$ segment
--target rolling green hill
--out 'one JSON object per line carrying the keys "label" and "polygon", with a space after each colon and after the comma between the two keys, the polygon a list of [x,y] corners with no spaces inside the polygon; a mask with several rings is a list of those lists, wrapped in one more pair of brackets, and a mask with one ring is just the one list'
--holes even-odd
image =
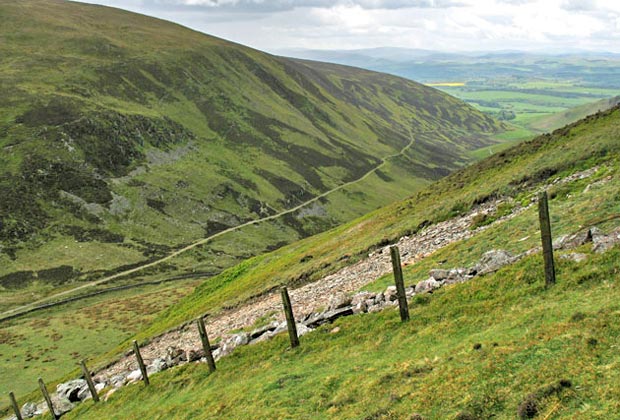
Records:
{"label": "rolling green hill", "polygon": [[620,96],[616,96],[611,98],[605,99],[575,107],[558,113],[532,120],[528,124],[528,128],[541,132],[548,132],[562,127],[568,124],[600,111],[603,111],[615,106],[620,102]]}
{"label": "rolling green hill", "polygon": [[159,266],[146,275],[210,276],[242,259],[337,225],[407,195],[471,161],[470,151],[496,143],[491,137],[504,127],[449,95],[401,78],[347,67],[277,57],[183,28],[171,23],[115,9],[58,0],[0,1],[0,278],[2,311],[68,288],[76,281],[88,281],[165,256],[175,250],[231,227],[274,215],[320,196],[312,205],[257,226],[250,232],[207,244],[188,256]]}
{"label": "rolling green hill", "polygon": [[[619,320],[619,247],[597,254],[590,243],[577,248],[585,260],[570,260],[571,251],[556,251],[558,284],[545,288],[541,252],[527,253],[525,257],[493,274],[443,288],[431,294],[417,294],[411,303],[411,321],[401,324],[397,309],[345,318],[301,338],[301,347],[290,350],[285,334],[267,342],[237,349],[232,356],[222,359],[215,374],[209,374],[206,364],[190,364],[152,377],[152,387],[130,386],[117,392],[108,402],[96,405],[85,403],[69,418],[296,418],[417,419],[548,418],[569,419],[612,418],[618,413]],[[376,244],[383,246],[401,236],[470,210],[476,205],[499,197],[514,208],[528,205],[543,186],[549,193],[554,238],[596,227],[607,233],[620,227],[620,106],[492,156],[441,180],[407,200],[389,206],[346,225],[249,260],[202,285],[190,297],[165,312],[141,338],[208,311],[212,313],[280,284],[295,284],[299,278],[320,279],[321,269],[333,270],[347,254],[349,261],[362,257]],[[471,266],[489,249],[504,249],[516,255],[535,248],[540,243],[537,208],[532,205],[510,220],[492,225],[488,230],[453,244],[405,268],[405,283],[412,284],[426,279],[430,268]],[[393,280],[388,274],[364,288],[379,291]],[[590,176],[574,176],[564,184],[556,181],[589,168]]]}

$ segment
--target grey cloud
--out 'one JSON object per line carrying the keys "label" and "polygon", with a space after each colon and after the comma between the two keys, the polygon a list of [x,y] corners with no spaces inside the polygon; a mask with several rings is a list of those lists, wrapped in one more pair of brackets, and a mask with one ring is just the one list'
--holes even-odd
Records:
{"label": "grey cloud", "polygon": [[596,0],[565,0],[562,4],[562,8],[569,11],[591,11],[596,10]]}

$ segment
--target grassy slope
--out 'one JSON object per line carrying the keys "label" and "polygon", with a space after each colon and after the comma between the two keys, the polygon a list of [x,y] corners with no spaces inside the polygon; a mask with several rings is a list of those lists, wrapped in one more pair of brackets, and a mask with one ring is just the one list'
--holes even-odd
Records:
{"label": "grassy slope", "polygon": [[587,264],[560,262],[558,272],[559,284],[547,292],[542,285],[542,265],[538,256],[471,283],[454,286],[417,300],[411,308],[412,321],[401,325],[397,310],[355,317],[337,322],[340,332],[330,334],[331,325],[301,339],[301,347],[291,352],[285,334],[270,342],[238,349],[232,356],[221,361],[215,374],[210,376],[205,364],[193,365],[152,376],[152,387],[131,386],[116,393],[110,401],[94,406],[89,401],[67,418],[114,418],[123,419],[154,418],[303,418],[408,419],[415,411],[428,419],[467,418],[516,419],[519,405],[530,395],[566,379],[572,386],[541,400],[538,405],[542,418],[549,413],[558,419],[611,419],[620,409],[616,396],[619,391],[618,357],[615,347],[620,339],[618,295],[618,260],[620,253],[617,248],[606,255],[591,257]]}
{"label": "grassy slope", "polygon": [[323,192],[357,178],[415,138],[415,143],[402,159],[397,159],[353,190],[328,197],[309,212],[262,226],[230,246],[230,240],[203,248],[197,256],[166,267],[169,272],[216,272],[239,260],[336,225],[406,195],[470,161],[469,151],[494,143],[488,137],[501,128],[496,122],[449,96],[410,81],[363,70],[276,57],[189,30],[170,23],[114,9],[55,0],[28,0],[17,2],[2,0],[0,4],[0,116],[0,219],[0,276],[14,274],[0,283],[13,291],[29,283],[32,287],[2,299],[12,306],[49,293],[64,282],[94,278],[122,266],[151,259],[224,228],[289,208]]}
{"label": "grassy slope", "polygon": [[[239,349],[219,363],[217,373],[210,375],[205,365],[192,365],[153,376],[151,387],[131,386],[116,393],[109,402],[94,406],[88,402],[69,418],[341,418],[377,419],[408,418],[415,412],[429,419],[517,418],[521,404],[533,395],[539,418],[578,419],[611,419],[619,413],[619,359],[616,348],[620,339],[620,271],[618,247],[604,254],[592,254],[590,244],[580,248],[589,258],[580,264],[557,257],[557,285],[545,290],[541,254],[535,254],[497,272],[466,283],[446,287],[433,294],[417,296],[411,306],[412,321],[401,325],[397,309],[338,320],[339,333],[331,333],[328,325],[301,339],[301,348],[290,351],[285,333],[272,341]],[[529,201],[530,193],[519,192],[523,181],[531,185],[556,178],[555,171],[566,174],[595,165],[601,165],[592,177],[549,189],[554,237],[597,224],[603,231],[618,227],[620,210],[620,108],[613,112],[519,146],[441,181],[432,189],[445,193],[437,198],[468,204],[483,182],[492,190],[503,184],[502,193],[516,194],[517,200]],[[404,277],[409,284],[425,279],[429,268],[471,265],[488,249],[501,248],[517,253],[538,245],[537,210],[533,207],[507,223],[497,225],[479,235],[444,248],[422,262],[406,268]],[[400,219],[414,218],[406,203],[383,210],[376,223],[392,224],[385,233],[398,231],[394,212],[401,208]],[[239,267],[236,280],[242,283],[252,274],[271,270],[286,257],[277,252],[252,271]],[[209,302],[207,287],[202,287],[191,302]],[[391,280],[388,275],[369,287],[381,291]],[[350,237],[344,241],[340,252],[352,251]],[[372,218],[357,223],[357,237]],[[219,296],[211,293],[212,302]]]}

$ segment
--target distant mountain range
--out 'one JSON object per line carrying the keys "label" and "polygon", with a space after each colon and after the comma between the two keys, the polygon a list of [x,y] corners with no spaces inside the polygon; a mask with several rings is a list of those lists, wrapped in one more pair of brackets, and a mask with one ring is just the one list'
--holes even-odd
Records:
{"label": "distant mountain range", "polygon": [[277,51],[280,54],[292,57],[331,62],[360,67],[402,76],[421,82],[429,82],[470,79],[476,77],[496,77],[500,75],[521,75],[529,77],[559,77],[566,78],[573,77],[579,80],[584,80],[593,85],[606,87],[615,86],[620,87],[620,54],[584,51],[552,52],[497,51],[487,52],[460,52],[456,53],[392,47],[350,50],[327,50],[293,49]]}

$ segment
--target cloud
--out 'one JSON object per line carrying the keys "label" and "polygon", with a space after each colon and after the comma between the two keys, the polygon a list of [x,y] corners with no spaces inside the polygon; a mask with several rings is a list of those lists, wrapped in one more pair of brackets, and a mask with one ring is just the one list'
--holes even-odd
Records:
{"label": "cloud", "polygon": [[614,0],[329,0],[87,0],[96,3],[112,5],[174,21],[200,31],[267,51],[292,48],[329,49],[354,49],[391,46],[396,47],[430,49],[442,51],[465,51],[509,49],[529,50],[579,48],[620,52],[620,1]]}
{"label": "cloud", "polygon": [[565,0],[562,4],[562,9],[569,11],[592,11],[597,10],[597,4],[596,0]]}

